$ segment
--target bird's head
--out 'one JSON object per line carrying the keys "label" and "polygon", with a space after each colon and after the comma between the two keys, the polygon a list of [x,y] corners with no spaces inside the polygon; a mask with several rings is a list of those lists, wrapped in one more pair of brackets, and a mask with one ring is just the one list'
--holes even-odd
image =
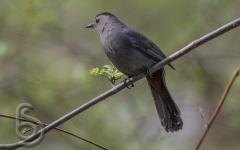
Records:
{"label": "bird's head", "polygon": [[105,12],[98,14],[95,18],[93,23],[87,25],[85,28],[95,28],[101,33],[103,32],[105,27],[106,27],[107,24],[110,24],[108,25],[115,23],[120,22],[114,15],[108,12]]}

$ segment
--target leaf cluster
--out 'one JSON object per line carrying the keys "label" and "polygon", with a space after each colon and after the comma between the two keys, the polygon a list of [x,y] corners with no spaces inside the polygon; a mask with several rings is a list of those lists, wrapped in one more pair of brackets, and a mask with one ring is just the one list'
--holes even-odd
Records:
{"label": "leaf cluster", "polygon": [[90,74],[98,76],[96,75],[98,75],[108,78],[108,79],[111,83],[111,84],[115,85],[115,81],[119,79],[123,76],[123,73],[119,72],[117,68],[115,66],[111,65],[104,65],[102,69],[100,69],[97,67],[90,70]]}

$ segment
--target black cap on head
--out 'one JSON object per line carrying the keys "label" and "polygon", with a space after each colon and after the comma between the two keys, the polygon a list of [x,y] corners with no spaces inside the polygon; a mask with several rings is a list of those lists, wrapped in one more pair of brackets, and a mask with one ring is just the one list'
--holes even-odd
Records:
{"label": "black cap on head", "polygon": [[104,15],[108,16],[117,17],[111,13],[107,12],[103,12],[103,13],[98,14],[95,18],[101,15]]}

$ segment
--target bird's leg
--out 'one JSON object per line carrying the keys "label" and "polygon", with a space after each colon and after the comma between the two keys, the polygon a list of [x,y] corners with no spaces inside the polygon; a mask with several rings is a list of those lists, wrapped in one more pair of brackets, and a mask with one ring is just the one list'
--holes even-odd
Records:
{"label": "bird's leg", "polygon": [[149,67],[147,68],[146,69],[146,76],[147,74],[150,78],[154,78],[153,77],[152,75],[153,75],[150,71],[150,67]]}
{"label": "bird's leg", "polygon": [[131,83],[130,77],[132,76],[129,76],[126,78],[122,81],[121,80],[121,84],[123,82],[126,88],[127,86],[128,89],[132,89],[130,87],[126,85],[126,82],[128,79],[131,84],[131,85],[129,86],[134,87],[134,85],[135,84]]}

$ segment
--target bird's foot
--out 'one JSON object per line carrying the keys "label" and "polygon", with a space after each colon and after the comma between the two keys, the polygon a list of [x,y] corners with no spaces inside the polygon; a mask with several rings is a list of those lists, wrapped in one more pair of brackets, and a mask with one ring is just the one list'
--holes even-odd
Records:
{"label": "bird's foot", "polygon": [[[129,86],[134,87],[134,85],[135,84],[131,83],[130,76],[126,78],[122,81],[121,80],[121,84],[123,82],[126,88],[127,87],[129,89],[131,89]],[[126,84],[127,81],[127,80],[132,84],[128,86],[126,85],[127,83]]]}
{"label": "bird's foot", "polygon": [[153,78],[153,75],[150,71],[150,67],[149,67],[147,68],[146,69],[146,75],[147,75],[151,78]]}

